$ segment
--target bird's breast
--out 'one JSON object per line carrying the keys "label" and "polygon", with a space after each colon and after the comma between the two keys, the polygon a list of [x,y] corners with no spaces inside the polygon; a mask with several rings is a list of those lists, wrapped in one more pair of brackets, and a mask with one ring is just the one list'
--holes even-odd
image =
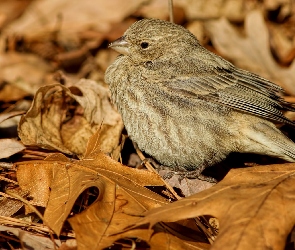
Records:
{"label": "bird's breast", "polygon": [[185,98],[178,95],[162,87],[161,82],[149,79],[143,72],[129,67],[127,72],[122,69],[125,67],[116,67],[107,70],[109,74],[112,71],[113,76],[107,79],[111,79],[110,88],[112,94],[112,98],[116,104],[121,115],[127,131],[132,140],[138,144],[139,148],[147,153],[163,164],[169,166],[182,166],[190,168],[201,164],[211,165],[223,158],[226,153],[222,151],[222,145],[221,135],[229,135],[230,129],[223,125],[223,119],[226,115],[227,110],[215,106],[202,100]]}

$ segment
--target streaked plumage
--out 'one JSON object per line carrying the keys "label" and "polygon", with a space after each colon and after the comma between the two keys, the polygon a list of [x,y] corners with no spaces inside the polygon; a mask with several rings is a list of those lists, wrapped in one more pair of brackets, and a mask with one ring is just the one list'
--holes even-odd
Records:
{"label": "streaked plumage", "polygon": [[270,155],[294,162],[295,158],[295,144],[279,131],[270,120],[295,126],[295,122],[288,120],[281,111],[288,110],[295,111],[294,107],[279,96],[282,88],[271,82],[259,76],[238,68],[222,58],[205,49],[191,33],[181,26],[161,20],[151,19],[145,19],[135,23],[125,32],[124,36],[109,46],[122,53],[107,70],[105,80],[110,86],[113,100],[121,114],[128,133],[141,149],[153,157],[162,164],[167,166],[184,168],[188,170],[196,170],[195,177],[205,168],[221,161],[231,152],[247,152]]}

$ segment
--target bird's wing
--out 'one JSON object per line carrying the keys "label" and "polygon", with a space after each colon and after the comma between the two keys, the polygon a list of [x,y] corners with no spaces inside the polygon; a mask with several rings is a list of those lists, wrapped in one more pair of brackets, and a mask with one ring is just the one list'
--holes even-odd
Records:
{"label": "bird's wing", "polygon": [[213,102],[227,106],[233,109],[239,110],[274,121],[285,123],[295,126],[295,123],[285,117],[282,112],[284,110],[288,110],[295,111],[295,108],[292,104],[285,101],[278,95],[283,89],[275,84],[259,76],[246,71],[234,68],[232,71],[227,69],[218,69],[207,74],[205,73],[189,77],[177,77],[165,84],[167,88],[168,88],[174,92],[188,97],[200,99]]}

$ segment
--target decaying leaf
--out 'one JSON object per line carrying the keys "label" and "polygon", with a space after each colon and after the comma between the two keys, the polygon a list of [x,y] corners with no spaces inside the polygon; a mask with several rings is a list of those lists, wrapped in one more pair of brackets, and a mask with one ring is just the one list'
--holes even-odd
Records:
{"label": "decaying leaf", "polygon": [[[103,42],[116,40],[138,17],[156,17],[168,20],[168,0],[132,0],[127,2],[118,0],[63,0],[16,1],[7,0],[0,3],[0,51],[0,98],[2,110],[28,110],[18,106],[22,102],[30,103],[30,96],[36,94],[30,110],[23,116],[19,125],[19,135],[25,145],[36,145],[49,149],[56,149],[71,155],[79,155],[80,160],[71,159],[62,154],[53,154],[41,161],[17,162],[19,158],[11,158],[17,170],[15,182],[15,168],[6,169],[1,164],[1,193],[8,189],[21,196],[44,213],[44,224],[26,221],[31,216],[26,216],[19,220],[14,215],[23,211],[22,201],[8,196],[0,200],[0,224],[10,226],[0,226],[1,236],[8,236],[9,245],[17,236],[26,247],[37,249],[70,249],[62,240],[75,238],[73,249],[131,248],[165,250],[209,249],[211,245],[197,226],[194,218],[201,215],[211,215],[219,219],[219,234],[211,249],[284,249],[285,240],[294,223],[294,164],[267,166],[233,170],[219,183],[212,187],[210,183],[184,179],[180,183],[176,175],[168,181],[178,188],[187,196],[208,188],[200,193],[171,204],[157,193],[172,195],[166,190],[160,177],[144,170],[128,168],[115,161],[121,152],[121,133],[123,126],[121,118],[110,103],[108,89],[92,81],[84,80],[70,86],[66,83],[43,86],[49,83],[49,73],[61,69],[71,73],[73,79],[87,78],[103,80],[105,70],[118,54],[108,50]],[[295,94],[295,63],[290,65],[294,57],[294,7],[289,0],[244,1],[240,0],[174,0],[175,21],[184,24],[207,46],[210,39],[218,52],[229,59],[238,66],[259,74],[281,85],[291,94]],[[0,142],[1,157],[7,157],[25,148],[18,141],[6,139]],[[0,114],[2,136],[7,137],[4,121],[20,113]],[[49,227],[62,237],[53,244],[49,239]],[[229,21],[245,25],[244,33]],[[254,8],[264,10],[265,22],[259,11],[248,13]],[[95,195],[90,206],[86,197]],[[21,160],[25,159],[33,149],[29,148]],[[0,246],[10,247],[2,239]],[[278,66],[273,57],[279,61],[285,68]],[[215,231],[204,222],[205,229]],[[11,126],[15,129],[18,123],[17,119]]]}
{"label": "decaying leaf", "polygon": [[235,30],[233,26],[224,18],[219,19],[206,22],[204,27],[209,31],[213,44],[221,54],[233,62],[237,66],[248,70],[258,74],[280,85],[290,94],[295,95],[295,60],[288,68],[284,68],[278,65],[273,58],[270,50],[269,41],[269,35],[267,27],[263,19],[263,15],[260,11],[256,10],[248,14],[245,19],[245,36],[243,36]]}
{"label": "decaying leaf", "polygon": [[285,244],[287,237],[295,223],[295,194],[294,190],[295,182],[295,164],[260,166],[256,167],[231,170],[224,180],[212,187],[206,190],[163,207],[154,209],[148,212],[144,218],[140,219],[136,226],[142,225],[148,223],[152,226],[156,223],[161,221],[166,222],[172,222],[202,215],[210,215],[219,218],[220,230],[216,240],[211,249],[225,249],[229,250],[246,249],[284,249]]}
{"label": "decaying leaf", "polygon": [[[203,180],[195,179],[191,179],[185,178],[180,180],[178,175],[175,175],[171,177],[173,178],[167,179],[166,178],[166,182],[170,184],[169,185],[175,188],[179,188],[184,196],[187,197],[193,194],[198,193],[204,190],[209,188],[215,184]],[[160,170],[159,173],[161,176],[165,177],[169,172],[169,170]]]}
{"label": "decaying leaf", "polygon": [[11,227],[0,225],[0,231],[3,232],[9,232],[14,235],[18,237],[19,237],[20,241],[29,248],[31,249],[46,250],[51,249],[55,249],[55,245],[60,246],[62,241],[58,240],[54,240],[54,242],[50,239],[46,237],[41,236],[30,233],[19,228]]}
{"label": "decaying leaf", "polygon": [[[3,196],[1,193],[0,206],[0,216],[7,217],[9,217],[13,215],[19,211],[23,206],[23,202],[8,195],[5,197],[1,197]],[[14,187],[13,192],[21,196],[26,196],[26,193],[21,191],[19,188],[15,188]],[[3,182],[2,176],[0,176],[0,178]],[[12,191],[12,189],[9,190]],[[14,183],[15,185],[15,182]]]}
{"label": "decaying leaf", "polygon": [[68,154],[76,154],[81,156],[85,151],[87,142],[90,136],[100,127],[100,138],[101,150],[106,153],[112,153],[118,146],[123,126],[120,116],[115,110],[110,102],[108,89],[99,85],[94,81],[82,79],[77,83],[68,88],[60,84],[48,85],[40,88],[36,94],[31,108],[22,118],[19,125],[19,136],[25,145],[37,145],[42,147],[51,149],[53,148]]}
{"label": "decaying leaf", "polygon": [[[113,234],[123,229],[131,222],[136,223],[139,217],[145,212],[153,208],[165,205],[168,201],[145,187],[146,186],[158,186],[163,184],[159,176],[151,172],[126,167],[115,161],[101,152],[99,148],[98,133],[90,139],[84,160],[72,161],[61,154],[53,154],[43,161],[36,161],[17,163],[17,176],[19,184],[23,191],[27,191],[35,204],[46,206],[44,217],[45,222],[59,235],[61,229],[79,195],[87,188],[95,187],[99,190],[99,194],[95,202],[83,212],[72,217],[69,220],[75,232],[79,249],[100,249],[112,245],[117,239],[137,237],[142,240],[147,241],[151,240],[151,245],[159,247],[153,249],[165,249],[166,245],[164,243],[168,238],[171,243],[170,249],[208,249],[208,244],[196,226],[192,235],[190,229],[182,226],[182,224],[164,225],[157,228],[156,232],[153,236],[145,229],[137,229],[119,234]],[[182,241],[174,235],[186,235]],[[168,234],[169,230],[175,234]]]}

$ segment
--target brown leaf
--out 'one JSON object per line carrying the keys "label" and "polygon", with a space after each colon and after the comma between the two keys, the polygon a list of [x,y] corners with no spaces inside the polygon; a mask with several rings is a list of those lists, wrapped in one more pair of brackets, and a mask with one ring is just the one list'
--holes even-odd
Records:
{"label": "brown leaf", "polygon": [[206,29],[209,31],[212,41],[217,50],[224,56],[233,62],[237,66],[248,70],[258,74],[280,85],[290,94],[295,95],[295,61],[287,68],[280,67],[273,58],[269,48],[269,34],[261,12],[257,10],[251,12],[246,16],[245,23],[245,36],[242,36],[224,17],[218,20],[208,21],[205,25]]}
{"label": "brown leaf", "polygon": [[[171,186],[175,188],[179,188],[184,196],[187,197],[193,194],[198,193],[204,190],[209,188],[215,184],[207,181],[198,179],[199,178],[194,179],[190,179],[186,178],[180,180],[178,175],[175,175],[171,177],[173,178],[167,179],[166,178],[166,182]],[[163,178],[171,171],[166,169],[164,170],[160,170],[159,173]]]}
{"label": "brown leaf", "polygon": [[30,4],[31,0],[21,0],[23,1],[15,0],[2,0],[0,3],[0,29],[3,29],[3,27],[15,19],[20,15],[21,15],[27,6],[28,5]]}
{"label": "brown leaf", "polygon": [[7,83],[1,91],[0,94],[0,100],[5,102],[18,100],[29,94],[34,95],[36,91],[42,84],[47,73],[51,71],[53,68],[40,58],[36,56],[27,54],[8,53],[6,54],[1,54],[0,59],[0,81],[3,81]]}
{"label": "brown leaf", "polygon": [[[295,26],[295,19],[292,24],[292,22],[288,23],[285,25],[268,25],[270,38],[270,42],[271,50],[278,61],[283,65],[289,65],[294,60],[295,56],[295,41],[294,32],[291,28],[290,30],[290,26]],[[295,13],[295,9],[294,7],[294,11]]]}
{"label": "brown leaf", "polygon": [[294,13],[294,6],[292,2],[293,1],[285,0],[265,0],[263,3],[264,7],[269,11],[276,11],[277,13],[277,20],[279,20],[281,22]]}
{"label": "brown leaf", "polygon": [[175,4],[178,4],[184,8],[186,15],[189,20],[194,20],[215,19],[223,16],[233,21],[241,21],[244,19],[245,13],[252,5],[246,1],[240,0],[200,0],[196,1],[188,0],[175,0]]}
{"label": "brown leaf", "polygon": [[[66,0],[62,1],[56,0],[44,0],[42,1],[35,1],[30,5],[22,16],[10,25],[8,27],[4,32],[7,33],[16,33],[26,35],[38,34],[40,35],[58,28],[59,36],[59,40],[76,42],[77,37],[81,31],[90,30],[95,30],[107,33],[111,28],[113,23],[119,23],[127,16],[133,13],[145,0],[132,0],[128,1],[128,4],[119,0],[106,1],[104,0],[86,0],[82,1],[76,0]],[[57,25],[57,18],[60,18],[61,25]],[[43,21],[39,21],[41,17]]]}
{"label": "brown leaf", "polygon": [[196,20],[198,21],[194,21],[190,22],[189,23],[186,27],[189,31],[195,35],[200,43],[201,44],[203,45],[207,43],[209,39],[206,33],[205,34],[204,22],[200,21]]}
{"label": "brown leaf", "polygon": [[29,197],[38,197],[34,199],[34,205],[45,207],[48,201],[50,193],[50,187],[53,176],[51,163],[44,162],[40,168],[32,162],[23,162],[17,169],[17,178],[19,185],[21,189],[29,193]]}
{"label": "brown leaf", "polygon": [[219,235],[216,240],[211,249],[283,249],[288,235],[295,223],[295,198],[294,193],[295,179],[294,175],[295,171],[295,164],[261,166],[249,168],[231,170],[224,180],[212,187],[199,193],[160,208],[149,211],[145,217],[135,224],[137,226],[149,223],[151,226],[160,221],[171,222],[203,215],[210,215],[219,219],[220,225],[220,230]]}
{"label": "brown leaf", "polygon": [[[116,189],[128,196],[127,200],[131,199],[128,203],[133,199],[136,203],[140,213],[144,211],[148,208],[154,207],[167,202],[162,198],[142,186],[148,185],[162,185],[161,178],[157,175],[146,171],[128,168],[113,160],[101,152],[96,147],[92,150],[90,149],[86,152],[91,152],[88,156],[81,161],[71,161],[61,154],[54,154],[50,156],[43,161],[35,161],[18,163],[17,177],[19,181],[19,184],[22,189],[30,192],[34,202],[44,206],[46,198],[41,198],[50,192],[50,196],[45,214],[45,221],[53,228],[55,232],[59,233],[62,225],[67,217],[77,197],[86,189],[93,186],[98,188],[100,192],[99,199],[91,206],[102,206],[106,205],[112,207],[115,199]],[[106,210],[109,214],[108,219],[112,218],[113,210]],[[119,201],[124,195],[118,197]],[[96,219],[93,223],[99,223]],[[91,217],[91,212],[87,215]],[[107,203],[102,202],[106,199]],[[136,201],[137,199],[141,202]]]}
{"label": "brown leaf", "polygon": [[[13,215],[23,207],[23,202],[14,198],[13,198],[8,195],[5,197],[1,197],[0,204],[0,216],[2,216],[9,217]],[[24,192],[20,191],[20,188],[10,188],[9,191],[12,191],[17,194],[25,197],[26,195]],[[3,180],[2,177],[1,179]],[[1,196],[3,195],[2,193]]]}
{"label": "brown leaf", "polygon": [[[141,16],[145,18],[155,18],[165,20],[169,20],[169,14],[168,1],[164,0],[152,0],[143,5],[139,9],[135,14],[137,16]],[[185,19],[185,14],[183,9],[179,0],[175,0],[174,2],[173,0],[173,8],[174,22],[177,23],[183,23]]]}
{"label": "brown leaf", "polygon": [[101,150],[106,153],[111,153],[115,150],[119,143],[123,126],[120,116],[115,110],[110,102],[108,89],[91,80],[83,79],[71,87],[67,88],[60,84],[55,84],[42,87],[36,93],[32,106],[25,116],[23,116],[19,124],[19,136],[25,145],[37,145],[49,149],[53,148],[68,154],[76,154],[81,156],[85,151],[87,142],[90,136],[98,129],[100,129],[100,138]]}
{"label": "brown leaf", "polygon": [[[23,162],[17,164],[17,176],[19,184],[23,191],[29,191],[33,202],[39,204],[43,203],[45,194],[50,194],[44,216],[45,222],[59,235],[63,224],[67,218],[78,196],[86,189],[90,187],[97,187],[99,191],[99,196],[93,204],[81,213],[73,216],[69,220],[75,232],[79,249],[100,249],[112,245],[117,239],[137,237],[145,241],[151,240],[151,245],[158,246],[154,249],[166,249],[167,238],[171,243],[170,249],[208,249],[208,244],[196,227],[193,235],[180,224],[158,227],[156,233],[152,236],[147,229],[137,229],[119,234],[113,234],[123,229],[131,222],[135,223],[145,211],[167,204],[166,200],[143,186],[158,186],[163,184],[159,176],[151,172],[126,167],[115,161],[101,152],[99,148],[99,136],[97,132],[89,141],[84,160],[71,161],[61,154],[53,154],[42,161]],[[184,240],[167,233],[173,231],[177,235],[186,235]],[[162,243],[162,248],[157,245]],[[43,181],[41,185],[40,177]]]}

